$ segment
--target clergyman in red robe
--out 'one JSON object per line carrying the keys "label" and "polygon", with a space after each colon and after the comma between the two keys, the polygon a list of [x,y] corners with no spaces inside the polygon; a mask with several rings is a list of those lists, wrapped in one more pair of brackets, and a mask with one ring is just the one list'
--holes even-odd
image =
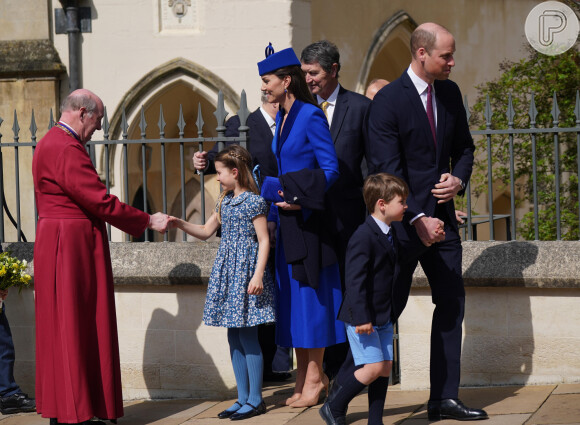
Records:
{"label": "clergyman in red robe", "polygon": [[167,226],[167,215],[160,213],[151,215],[123,203],[116,197],[107,193],[85,149],[94,131],[100,129],[104,111],[103,102],[93,93],[83,88],[71,93],[63,102],[61,119],[38,143],[34,154],[32,170],[39,218],[34,249],[36,336],[36,392],[37,412],[50,420],[50,425],[67,424],[84,424],[95,417],[114,421],[123,415],[121,378],[112,271],[106,222],[136,237],[140,235],[148,228],[164,232]]}

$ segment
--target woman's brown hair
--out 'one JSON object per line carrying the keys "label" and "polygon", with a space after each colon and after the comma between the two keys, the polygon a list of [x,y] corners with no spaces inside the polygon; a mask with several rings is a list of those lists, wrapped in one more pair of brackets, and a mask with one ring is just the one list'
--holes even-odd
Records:
{"label": "woman's brown hair", "polygon": [[287,89],[300,101],[318,106],[306,82],[305,76],[300,66],[293,65],[280,68],[274,71],[272,73],[282,80],[287,76],[291,76],[291,81]]}

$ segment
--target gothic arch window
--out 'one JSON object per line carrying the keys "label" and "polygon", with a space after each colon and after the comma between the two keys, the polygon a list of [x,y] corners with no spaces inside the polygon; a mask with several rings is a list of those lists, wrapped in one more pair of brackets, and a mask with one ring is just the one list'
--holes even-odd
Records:
{"label": "gothic arch window", "polygon": [[418,26],[413,19],[405,11],[399,11],[389,18],[376,32],[370,45],[361,68],[357,82],[356,91],[363,94],[369,82],[376,78],[386,79],[392,81],[400,76],[408,66],[411,60],[411,54],[409,45],[411,33]]}

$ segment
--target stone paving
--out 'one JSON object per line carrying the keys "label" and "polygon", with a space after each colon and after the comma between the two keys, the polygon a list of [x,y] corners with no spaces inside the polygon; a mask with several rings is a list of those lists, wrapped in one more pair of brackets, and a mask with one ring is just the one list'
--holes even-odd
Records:
{"label": "stone paving", "polygon": [[[479,423],[487,425],[580,425],[580,384],[561,384],[555,385],[466,388],[460,389],[460,397],[468,406],[482,408],[488,412],[490,419]],[[129,401],[125,403],[125,416],[117,421],[119,425],[218,425],[223,425],[229,421],[216,418],[217,413],[231,405],[233,401],[197,400],[157,400],[155,401]],[[243,421],[242,425],[283,425],[325,425],[318,413],[319,405],[312,408],[294,408],[278,406],[278,402],[292,394],[292,384],[264,387],[264,397],[268,409],[266,414]],[[402,391],[395,385],[388,392],[383,421],[385,425],[421,425],[429,423],[426,413],[427,391]],[[366,407],[366,394],[361,394],[351,402],[346,424],[367,425]],[[48,421],[33,413],[12,415],[0,415],[0,425],[48,425]],[[438,421],[438,425],[458,424],[456,421]]]}

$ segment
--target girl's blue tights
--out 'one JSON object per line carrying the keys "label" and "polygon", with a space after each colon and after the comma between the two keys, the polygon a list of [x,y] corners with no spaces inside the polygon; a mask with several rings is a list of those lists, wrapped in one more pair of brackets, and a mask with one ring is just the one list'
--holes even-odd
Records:
{"label": "girl's blue tights", "polygon": [[240,413],[244,413],[251,410],[251,406],[245,405],[248,403],[257,408],[262,401],[263,358],[258,338],[257,326],[252,327],[238,328],[228,328],[228,340],[230,348],[230,352],[238,393],[238,401],[227,410],[229,411],[236,411]]}

